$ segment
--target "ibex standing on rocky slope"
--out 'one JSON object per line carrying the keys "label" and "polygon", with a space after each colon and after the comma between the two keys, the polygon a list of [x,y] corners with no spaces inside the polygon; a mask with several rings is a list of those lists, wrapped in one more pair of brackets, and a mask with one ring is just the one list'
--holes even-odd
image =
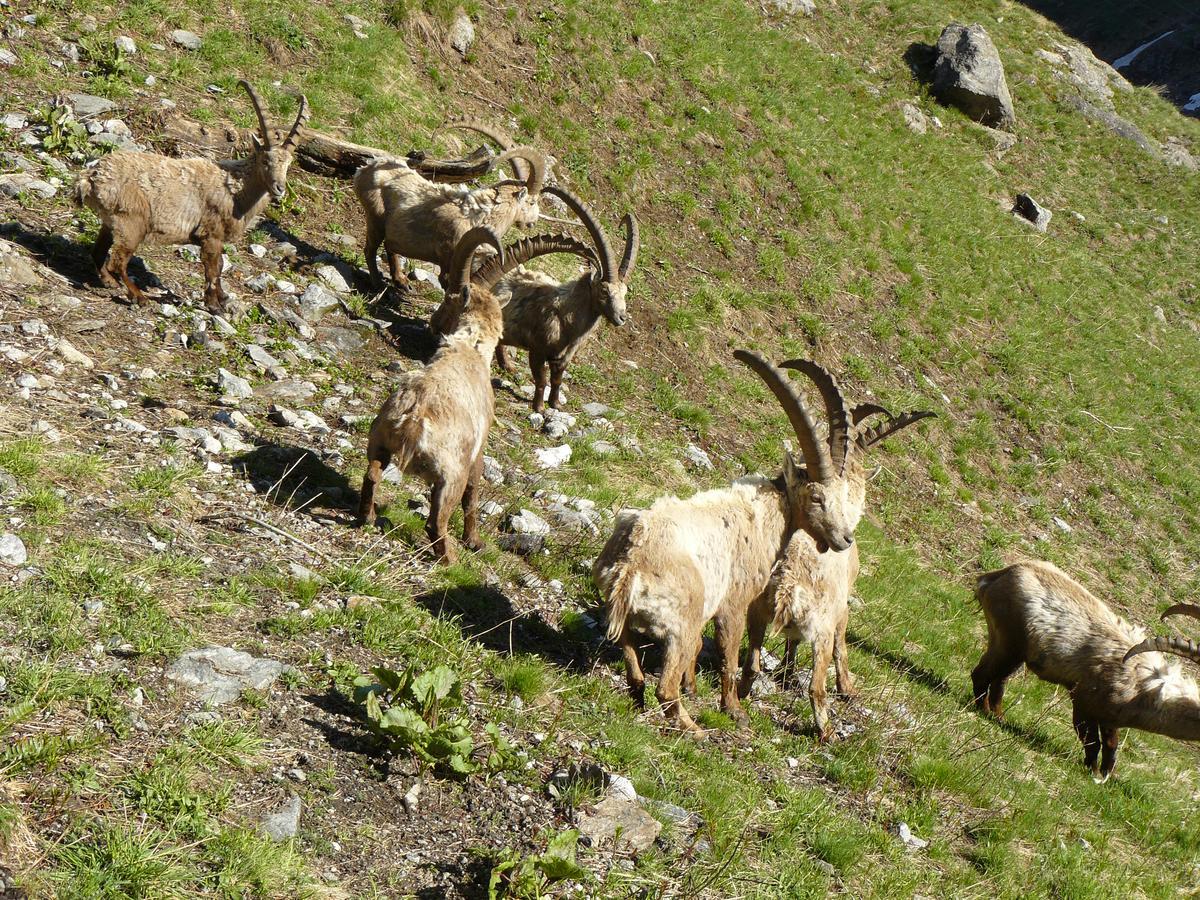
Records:
{"label": "ibex standing on rocky slope", "polygon": [[[1200,654],[1191,642],[1170,638],[1145,638],[1145,630],[1126,621],[1069,576],[1047,561],[1026,561],[981,576],[975,593],[987,620],[988,646],[971,676],[978,709],[1000,717],[1006,680],[1023,664],[1043,680],[1066,687],[1071,693],[1074,727],[1084,749],[1086,763],[1098,781],[1106,781],[1115,767],[1120,727],[1131,727],[1185,740],[1200,740],[1200,688],[1164,657],[1161,651],[1175,652],[1200,662]],[[1200,618],[1200,608],[1182,604],[1171,607],[1163,616],[1182,612]]]}
{"label": "ibex standing on rocky slope", "polygon": [[259,120],[261,139],[253,138],[253,154],[247,159],[213,162],[203,158],[177,159],[144,152],[122,151],[103,157],[94,168],[79,176],[77,200],[97,214],[102,223],[92,254],[102,282],[113,289],[123,284],[131,301],[145,303],[146,297],[127,275],[127,264],[142,241],[171,244],[198,243],[205,276],[205,305],[210,312],[223,312],[226,298],[220,279],[224,243],[238,241],[262,214],[272,199],[278,200],[285,194],[287,175],[300,130],[308,117],[308,103],[301,95],[298,116],[282,144],[273,146],[260,99],[246,80],[238,82],[247,91]]}

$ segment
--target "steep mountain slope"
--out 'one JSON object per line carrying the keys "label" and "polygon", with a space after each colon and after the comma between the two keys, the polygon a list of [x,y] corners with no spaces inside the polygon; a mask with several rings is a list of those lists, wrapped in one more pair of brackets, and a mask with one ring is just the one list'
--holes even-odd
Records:
{"label": "steep mountain slope", "polygon": [[[477,39],[465,58],[445,46],[453,9],[446,3],[231,2],[225,9],[193,1],[13,3],[6,21],[4,168],[62,180],[50,199],[30,185],[3,203],[0,363],[10,390],[0,441],[7,526],[29,550],[0,594],[0,861],[35,896],[485,896],[497,864],[522,858],[530,880],[551,836],[593,815],[600,794],[587,763],[626,777],[667,829],[646,851],[580,848],[581,896],[644,896],[1169,895],[1196,884],[1195,751],[1139,732],[1126,737],[1115,784],[1094,786],[1080,765],[1064,696],[1027,677],[1013,685],[1009,725],[984,722],[969,709],[969,673],[984,639],[969,590],[978,571],[1022,552],[1054,559],[1137,620],[1195,591],[1200,472],[1197,459],[1196,175],[1081,115],[1066,67],[1035,53],[1069,39],[1019,3],[823,5],[813,19],[737,1],[469,4]],[[93,285],[85,246],[97,224],[69,203],[71,180],[91,145],[46,108],[63,91],[108,96],[139,143],[154,144],[165,99],[196,121],[253,123],[235,81],[250,76],[282,119],[303,89],[317,127],[375,147],[451,147],[430,133],[444,118],[470,114],[501,122],[558,157],[560,175],[612,224],[633,209],[644,227],[627,328],[604,330],[571,369],[568,434],[553,439],[532,424],[517,390],[499,390],[487,551],[439,572],[420,551],[419,485],[389,485],[391,534],[349,528],[368,422],[394,375],[427,357],[432,288],[375,297],[361,279],[362,218],[347,184],[295,171],[289,195],[247,245],[230,249],[229,285],[242,296],[228,329],[198,313],[199,266],[170,249],[142,248],[146,266],[172,292],[163,308],[129,310]],[[586,569],[618,508],[778,466],[783,425],[775,404],[729,352],[748,345],[774,357],[804,353],[831,367],[852,396],[940,414],[876,456],[851,654],[865,697],[835,712],[844,739],[826,748],[814,743],[806,705],[779,689],[751,704],[752,732],[728,731],[707,672],[694,705],[714,734],[704,745],[663,733],[654,714],[638,719],[624,694],[616,657],[600,640]],[[379,746],[352,701],[353,677],[375,665],[428,668],[444,662],[460,676],[479,761],[496,751],[496,766],[460,780]],[[983,22],[1001,51],[1017,108],[1015,145],[933,102],[909,64],[949,20]],[[292,666],[273,683],[211,710],[166,675],[181,654],[214,643]],[[1199,148],[1200,126],[1149,90],[1113,91],[1112,109],[1157,147]],[[330,263],[358,287],[304,331],[279,278],[303,289]],[[545,551],[520,558],[495,548],[500,522],[525,507],[552,521]],[[280,844],[258,834],[259,822],[300,797],[299,834]],[[1026,190],[1056,213],[1043,235],[1008,214],[1017,192]],[[252,382],[234,417],[214,381],[223,368]],[[565,467],[540,471],[533,451],[568,443],[574,452]],[[903,103],[939,120],[919,135],[905,127]],[[268,412],[271,403],[311,413],[303,430]],[[498,753],[491,723],[524,757]],[[201,36],[199,50],[176,44],[175,28]],[[115,36],[132,37],[135,55],[112,52]],[[275,379],[253,344],[288,370]]]}

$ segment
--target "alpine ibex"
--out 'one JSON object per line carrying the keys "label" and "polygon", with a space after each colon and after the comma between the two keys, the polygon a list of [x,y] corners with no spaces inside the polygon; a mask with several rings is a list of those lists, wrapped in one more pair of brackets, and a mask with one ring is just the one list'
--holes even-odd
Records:
{"label": "alpine ibex", "polygon": [[[790,452],[785,452],[783,473],[775,479],[751,475],[726,488],[702,492],[686,500],[663,496],[645,511],[624,513],[593,567],[593,577],[609,607],[608,637],[622,645],[631,695],[640,708],[644,703],[644,678],[633,637],[638,632],[663,645],[663,664],[656,695],[669,720],[694,733],[703,734],[682,705],[679,694],[681,679],[689,678],[705,622],[715,618],[718,652],[722,660],[721,708],[740,722],[747,721],[737,693],[737,657],[749,605],[766,591],[774,566],[795,530],[803,525],[821,552],[839,553],[850,549],[861,508],[861,486],[840,473],[819,437],[810,412],[784,373],[755,354],[741,349],[733,354],[762,378],[784,408],[808,466],[801,469]],[[829,423],[835,446],[844,440],[848,425],[843,418]],[[802,360],[783,364],[811,374],[816,368]]]}
{"label": "alpine ibex", "polygon": [[490,228],[477,227],[468,231],[459,241],[448,264],[449,290],[461,290],[463,313],[458,324],[424,369],[406,373],[371,424],[367,452],[368,467],[361,490],[359,519],[366,526],[375,520],[374,496],[383,471],[394,457],[400,470],[418,477],[432,485],[427,530],[436,557],[451,563],[457,556],[446,533],[453,507],[461,501],[464,514],[464,542],[470,549],[479,549],[477,488],[482,469],[483,451],[494,415],[494,399],[489,366],[502,330],[500,306],[488,288],[471,282],[472,261],[477,248],[488,242],[502,259],[504,251],[499,238]]}
{"label": "alpine ibex", "polygon": [[538,202],[547,174],[545,155],[533,148],[517,147],[494,158],[493,167],[509,160],[523,159],[530,165],[527,176],[523,181],[509,180],[471,190],[461,185],[432,183],[399,158],[380,158],[360,168],[354,178],[354,189],[365,211],[367,228],[364,252],[372,280],[377,285],[382,283],[376,255],[382,243],[393,281],[402,281],[401,255],[440,265],[443,289],[447,286],[446,273],[451,255],[464,234],[476,227],[485,226],[501,236],[513,225],[532,226],[540,216]]}
{"label": "alpine ibex", "polygon": [[[495,293],[503,308],[505,331],[495,357],[503,371],[511,371],[503,347],[513,346],[527,349],[534,383],[532,410],[542,410],[549,368],[550,407],[559,409],[561,385],[566,367],[604,318],[618,328],[625,323],[628,282],[636,263],[639,235],[637,223],[631,214],[622,219],[627,241],[620,261],[595,216],[576,195],[560,187],[549,185],[542,192],[560,197],[587,229],[595,247],[580,254],[588,264],[588,272],[563,283],[540,271],[511,270],[517,267],[510,259],[505,276],[496,284]],[[442,333],[454,319],[453,298],[449,297],[429,320],[434,333]]]}
{"label": "alpine ibex", "polygon": [[[760,670],[761,650],[768,627],[783,633],[787,639],[785,670],[790,669],[797,641],[810,644],[813,656],[809,694],[819,738],[824,742],[832,738],[827,691],[827,675],[831,658],[835,666],[837,690],[844,697],[854,697],[857,693],[849,668],[846,641],[850,596],[859,571],[858,543],[842,552],[829,552],[821,547],[818,535],[804,519],[802,508],[788,544],[766,591],[751,604],[748,614],[749,650],[743,666],[739,695],[746,697]],[[876,403],[863,403],[850,410],[835,380],[824,368],[803,359],[787,364],[800,369],[814,381],[822,396],[830,426],[828,438],[829,459],[836,483],[844,483],[843,503],[847,519],[855,528],[864,512],[866,481],[862,458],[866,451],[897,431],[934,414],[925,410],[894,416]],[[866,428],[864,421],[879,415],[887,417],[882,423]]]}
{"label": "alpine ibex", "polygon": [[223,312],[226,296],[221,284],[221,259],[224,243],[238,241],[259,218],[272,199],[278,200],[285,194],[287,174],[301,127],[309,117],[307,99],[301,95],[298,116],[282,144],[273,146],[260,99],[246,80],[238,83],[247,91],[259,121],[261,138],[253,137],[253,151],[250,158],[217,162],[199,158],[177,159],[144,152],[120,151],[104,157],[78,179],[77,200],[97,214],[102,225],[91,254],[104,284],[115,289],[123,284],[131,301],[145,303],[147,298],[128,276],[127,264],[142,241],[171,244],[198,243],[205,276],[205,306],[211,312]]}
{"label": "alpine ibex", "polygon": [[[1120,727],[1131,727],[1185,740],[1200,740],[1200,688],[1164,657],[1161,651],[1176,652],[1195,660],[1199,657],[1193,644],[1173,638],[1146,638],[1144,630],[1115,614],[1108,606],[1050,562],[1026,561],[981,576],[975,593],[984,613],[988,631],[988,646],[971,676],[978,709],[1000,717],[1006,680],[1024,664],[1041,679],[1068,688],[1072,699],[1074,728],[1083,746],[1085,762],[1099,783],[1107,780],[1115,767]],[[1183,604],[1169,608],[1163,616],[1179,613],[1200,617],[1200,608]]]}

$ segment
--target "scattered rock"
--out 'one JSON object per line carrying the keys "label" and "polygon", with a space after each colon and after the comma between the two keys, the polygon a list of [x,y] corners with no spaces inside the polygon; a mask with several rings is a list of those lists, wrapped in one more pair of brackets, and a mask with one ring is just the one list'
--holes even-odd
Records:
{"label": "scattered rock", "polygon": [[259,345],[255,344],[249,344],[245,346],[246,354],[260,371],[265,372],[274,369],[281,369],[282,365],[279,361]]}
{"label": "scattered rock", "polygon": [[928,122],[927,118],[921,110],[912,103],[904,103],[901,108],[902,113],[905,123],[909,130],[916,134],[926,134],[928,127]]}
{"label": "scattered rock", "polygon": [[61,357],[68,363],[79,366],[85,369],[92,369],[95,365],[94,361],[89,357],[77,349],[68,341],[64,338],[60,338],[57,342],[56,350]]}
{"label": "scattered rock", "polygon": [[512,534],[529,534],[545,536],[551,534],[551,525],[535,513],[527,509],[521,509],[519,513],[510,515],[505,523],[506,529]]}
{"label": "scattered rock", "polygon": [[119,51],[131,56],[137,54],[137,46],[133,39],[124,35],[122,35],[115,38],[113,42],[114,47]]}
{"label": "scattered rock", "polygon": [[314,283],[309,285],[300,299],[300,312],[304,319],[311,324],[318,321],[328,312],[337,308],[340,304],[339,297],[323,285]]}
{"label": "scattered rock", "polygon": [[203,44],[202,38],[194,33],[186,30],[178,29],[170,32],[169,37],[172,42],[178,46],[186,50],[193,51],[199,50]]}
{"label": "scattered rock", "polygon": [[939,37],[932,90],[944,102],[956,106],[972,119],[990,126],[1011,130],[1016,120],[1002,62],[996,48],[986,30],[979,24],[968,26],[953,22],[945,28]]}
{"label": "scattered rock", "polygon": [[619,796],[609,795],[599,802],[590,813],[581,815],[578,823],[580,832],[591,840],[593,846],[599,847],[611,843],[617,851],[640,852],[649,848],[654,842],[662,828],[661,823],[647,812],[634,800]]}
{"label": "scattered rock", "polygon": [[714,467],[707,453],[701,448],[694,444],[689,443],[684,451],[685,460],[697,468],[704,470],[712,470]]}
{"label": "scattered rock", "polygon": [[545,536],[536,534],[517,534],[503,533],[496,536],[497,544],[502,550],[519,555],[526,556],[538,554],[543,550],[545,543]]}
{"label": "scattered rock", "polygon": [[297,835],[302,807],[301,799],[297,795],[292,795],[283,804],[264,818],[261,824],[261,830],[264,835],[278,843],[293,838]]}
{"label": "scattered rock", "polygon": [[16,65],[19,61],[18,57],[6,48],[0,47],[0,66],[5,67],[10,67]]}
{"label": "scattered rock", "polygon": [[1071,94],[1062,98],[1062,102],[1079,112],[1086,117],[1102,124],[1115,134],[1133,141],[1146,152],[1158,158],[1163,158],[1160,146],[1141,131],[1137,126],[1110,110],[1099,107],[1080,96]]}
{"label": "scattered rock", "polygon": [[564,444],[557,447],[547,448],[537,448],[533,451],[538,467],[542,469],[550,469],[557,468],[569,461],[572,454],[572,450],[569,444]]}
{"label": "scattered rock", "polygon": [[1200,166],[1200,161],[1190,153],[1186,144],[1179,137],[1169,137],[1163,146],[1162,151],[1164,161],[1170,165],[1190,171],[1196,171]]}
{"label": "scattered rock", "polygon": [[349,293],[351,290],[351,286],[336,266],[326,264],[316,268],[315,273],[329,288],[338,293]]}
{"label": "scattered rock", "polygon": [[619,452],[619,448],[610,442],[602,440],[592,442],[591,447],[592,451],[597,454],[603,456],[615,455]]}
{"label": "scattered rock", "polygon": [[218,646],[186,652],[166,669],[166,677],[188,689],[201,700],[218,706],[237,700],[245,690],[267,691],[282,672],[290,668],[278,661],[256,657],[229,647]]}
{"label": "scattered rock", "polygon": [[810,17],[814,16],[816,12],[815,3],[811,0],[767,0],[766,7],[773,12],[785,15],[802,15]]}
{"label": "scattered rock", "polygon": [[4,533],[0,538],[0,563],[12,567],[23,566],[27,561],[28,555],[24,543],[18,535],[11,533]]}
{"label": "scattered rock", "polygon": [[475,31],[472,23],[468,15],[460,9],[450,28],[447,36],[450,46],[459,53],[465,56],[475,39]]}
{"label": "scattered rock", "polygon": [[274,383],[261,386],[255,391],[261,397],[275,402],[301,404],[306,403],[316,392],[316,386],[310,381],[302,381],[295,379],[285,379]]}
{"label": "scattered rock", "polygon": [[219,368],[216,380],[216,386],[222,396],[236,400],[247,399],[253,396],[254,392],[247,380],[233,374],[224,368]]}
{"label": "scattered rock", "polygon": [[485,455],[483,458],[483,469],[482,473],[483,477],[488,483],[498,485],[504,483],[505,477],[502,468],[499,463],[495,458]]}
{"label": "scattered rock", "polygon": [[1073,529],[1071,525],[1059,516],[1053,516],[1051,520],[1053,525],[1058,529],[1064,533],[1071,533]]}
{"label": "scattered rock", "polygon": [[924,848],[928,846],[928,841],[919,838],[912,834],[911,830],[908,824],[904,822],[900,822],[897,827],[897,835],[908,851],[916,851]]}
{"label": "scattered rock", "polygon": [[0,195],[14,199],[24,192],[42,199],[50,199],[57,195],[57,188],[48,182],[24,172],[19,172],[0,175]]}
{"label": "scattered rock", "polygon": [[1040,232],[1045,232],[1052,217],[1051,211],[1041,206],[1029,195],[1021,192],[1016,198],[1011,212],[1020,219],[1029,223]]}
{"label": "scattered rock", "polygon": [[591,418],[598,418],[607,416],[611,412],[611,408],[602,403],[596,402],[591,402],[583,405],[582,408],[583,413]]}

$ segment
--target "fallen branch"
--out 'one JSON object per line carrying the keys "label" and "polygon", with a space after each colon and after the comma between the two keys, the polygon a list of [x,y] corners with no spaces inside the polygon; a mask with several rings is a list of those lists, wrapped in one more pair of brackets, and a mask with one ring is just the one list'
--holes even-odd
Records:
{"label": "fallen branch", "polygon": [[288,531],[262,519],[239,513],[231,512],[215,513],[199,517],[199,522],[209,522],[232,519],[244,521],[269,530],[292,541],[296,544],[332,566],[337,567],[339,564],[324,552]]}

